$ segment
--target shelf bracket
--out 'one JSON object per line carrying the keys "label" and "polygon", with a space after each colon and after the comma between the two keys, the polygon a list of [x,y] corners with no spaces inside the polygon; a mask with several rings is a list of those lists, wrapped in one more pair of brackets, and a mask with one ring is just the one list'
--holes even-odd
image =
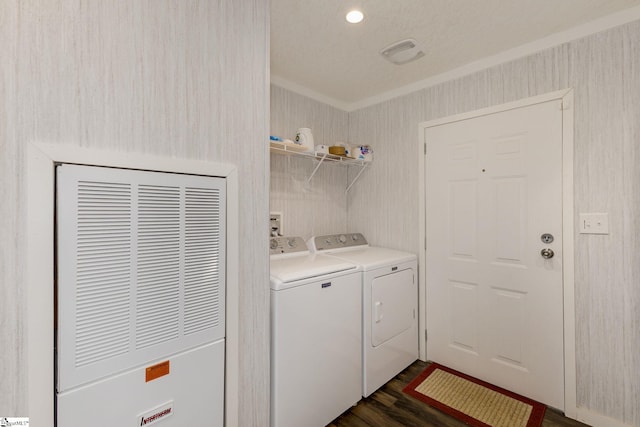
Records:
{"label": "shelf bracket", "polygon": [[313,178],[320,166],[323,162],[327,156],[325,153],[319,160],[318,163],[313,171],[307,180],[307,184],[309,184],[312,178]]}
{"label": "shelf bracket", "polygon": [[363,164],[361,167],[360,171],[358,173],[351,182],[348,186],[345,191],[345,194],[347,194],[350,189],[355,183],[366,168],[366,164]]}
{"label": "shelf bracket", "polygon": [[294,157],[311,158],[318,161],[314,169],[310,175],[305,181],[308,186],[324,161],[331,163],[335,163],[346,166],[358,165],[361,169],[360,170],[345,190],[345,195],[355,183],[364,171],[367,165],[367,163],[359,159],[351,159],[343,156],[333,155],[329,153],[313,152],[306,152],[300,151],[299,147],[289,144],[271,141],[270,144],[270,149],[271,153],[283,155],[293,155]]}

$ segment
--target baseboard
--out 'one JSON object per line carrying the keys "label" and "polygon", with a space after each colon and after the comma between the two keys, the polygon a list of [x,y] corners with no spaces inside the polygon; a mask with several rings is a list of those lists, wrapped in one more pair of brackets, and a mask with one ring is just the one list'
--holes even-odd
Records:
{"label": "baseboard", "polygon": [[577,407],[577,420],[581,422],[585,423],[593,427],[634,427],[630,424],[627,424],[619,420],[614,419],[601,414],[597,413],[585,408]]}

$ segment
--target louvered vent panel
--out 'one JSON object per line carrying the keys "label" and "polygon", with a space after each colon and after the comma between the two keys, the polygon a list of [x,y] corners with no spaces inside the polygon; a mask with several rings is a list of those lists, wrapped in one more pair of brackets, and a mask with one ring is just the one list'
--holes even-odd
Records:
{"label": "louvered vent panel", "polygon": [[180,266],[180,187],[141,185],[138,188],[138,244],[137,257],[138,261],[136,307],[136,348],[143,348],[178,338],[179,330]]}
{"label": "louvered vent panel", "polygon": [[225,337],[225,297],[226,189],[225,180],[220,178],[75,165],[62,165],[57,168],[57,365],[57,391],[66,391],[220,339]]}
{"label": "louvered vent panel", "polygon": [[77,187],[76,302],[75,366],[80,367],[128,352],[129,336],[131,249],[131,186],[126,184],[80,181]]}
{"label": "louvered vent panel", "polygon": [[220,245],[220,191],[216,189],[194,188],[186,188],[185,193],[185,264],[184,287],[184,333],[189,334],[220,325]]}

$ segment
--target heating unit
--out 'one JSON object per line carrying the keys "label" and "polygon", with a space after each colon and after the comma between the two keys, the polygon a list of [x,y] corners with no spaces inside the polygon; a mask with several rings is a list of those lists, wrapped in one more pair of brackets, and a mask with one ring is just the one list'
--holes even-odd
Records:
{"label": "heating unit", "polygon": [[165,427],[202,426],[221,426],[224,422],[225,293],[226,198],[225,180],[221,178],[64,164],[57,167],[56,202],[57,277],[56,282],[56,422],[58,427],[161,425]]}

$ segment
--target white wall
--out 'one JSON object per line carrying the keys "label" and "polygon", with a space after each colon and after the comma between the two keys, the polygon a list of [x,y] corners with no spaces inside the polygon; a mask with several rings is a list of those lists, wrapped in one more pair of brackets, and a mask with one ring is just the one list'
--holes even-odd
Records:
{"label": "white wall", "polygon": [[575,249],[577,401],[584,413],[594,412],[634,426],[640,425],[640,98],[640,21],[629,24],[591,36],[367,108],[350,113],[350,142],[373,145],[374,163],[371,170],[354,187],[348,201],[349,229],[362,231],[373,244],[402,249],[418,253],[421,242],[418,237],[418,188],[419,122],[469,111],[570,87],[575,89],[575,157],[574,162],[575,212],[609,212],[610,234],[605,236],[575,234]]}
{"label": "white wall", "polygon": [[[344,192],[347,185],[347,168],[336,164],[323,163],[311,181],[306,183],[317,163],[312,160],[272,154],[271,161],[270,210],[283,212],[284,220],[284,234],[291,236],[300,236],[306,239],[314,235],[347,232],[347,197]],[[271,90],[271,134],[285,138],[293,139],[298,128],[307,127],[312,129],[315,144],[332,145],[337,142],[346,142],[348,134],[348,113],[272,85]]]}
{"label": "white wall", "polygon": [[239,426],[267,426],[269,417],[269,321],[267,236],[268,194],[268,152],[263,138],[268,134],[268,1],[148,0],[85,1],[77,0],[29,1],[3,0],[0,9],[0,181],[0,321],[0,415],[28,416],[26,381],[30,368],[25,363],[30,344],[25,339],[26,324],[24,282],[25,274],[21,260],[25,253],[25,202],[24,149],[28,142],[42,142],[233,163],[238,167],[240,195],[240,289]]}

